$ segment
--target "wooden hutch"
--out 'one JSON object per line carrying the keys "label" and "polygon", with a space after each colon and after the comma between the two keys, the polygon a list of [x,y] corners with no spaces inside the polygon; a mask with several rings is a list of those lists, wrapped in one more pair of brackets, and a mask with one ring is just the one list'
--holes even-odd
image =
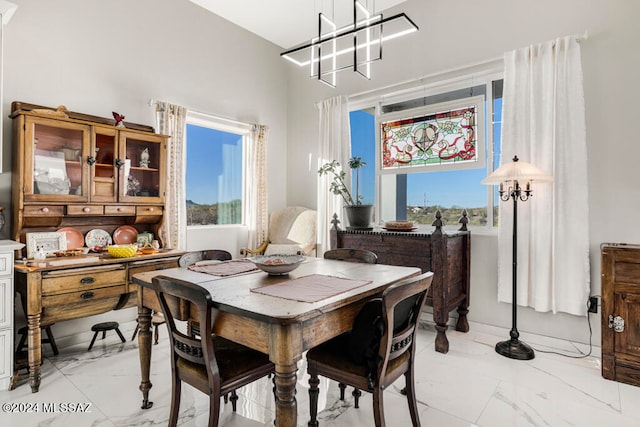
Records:
{"label": "wooden hutch", "polygon": [[[95,229],[104,230],[111,235],[119,226],[130,225],[140,232],[149,231],[162,242],[158,232],[164,218],[166,173],[165,166],[167,136],[156,134],[152,127],[124,122],[125,127],[115,126],[114,120],[72,112],[61,106],[56,109],[13,101],[11,115],[13,126],[12,237],[19,242],[26,242],[27,233],[55,232],[61,228],[72,228],[83,234]],[[175,267],[182,252],[164,249],[158,253],[127,258],[112,258],[107,255],[95,256],[87,260],[76,259],[58,263],[25,263],[15,265],[15,289],[20,294],[28,325],[28,362],[32,392],[38,391],[40,382],[41,346],[41,327],[61,321],[89,316],[136,305],[137,286],[132,283],[131,276],[144,271]],[[26,257],[26,251],[17,251],[18,259]]]}

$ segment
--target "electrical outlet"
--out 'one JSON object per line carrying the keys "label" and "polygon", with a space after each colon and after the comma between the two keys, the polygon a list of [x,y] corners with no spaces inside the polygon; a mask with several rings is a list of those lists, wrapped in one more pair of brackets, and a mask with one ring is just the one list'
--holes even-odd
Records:
{"label": "electrical outlet", "polygon": [[588,307],[588,312],[591,313],[597,313],[598,311],[598,301],[597,297],[593,296],[591,296],[590,298],[589,296]]}

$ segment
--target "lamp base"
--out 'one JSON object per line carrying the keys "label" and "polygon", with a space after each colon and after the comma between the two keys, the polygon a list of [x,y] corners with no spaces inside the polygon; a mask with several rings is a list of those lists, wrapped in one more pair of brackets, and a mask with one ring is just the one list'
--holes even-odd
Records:
{"label": "lamp base", "polygon": [[500,342],[496,344],[495,349],[496,352],[506,357],[514,359],[523,360],[532,360],[535,356],[534,350],[527,344],[517,339],[511,339],[509,340]]}

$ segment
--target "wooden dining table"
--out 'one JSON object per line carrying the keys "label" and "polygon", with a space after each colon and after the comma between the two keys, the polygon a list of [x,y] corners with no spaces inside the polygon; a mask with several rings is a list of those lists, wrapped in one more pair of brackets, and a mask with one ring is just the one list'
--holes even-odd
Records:
{"label": "wooden dining table", "polygon": [[[151,341],[151,311],[160,309],[155,293],[151,287],[153,277],[157,275],[189,281],[203,287],[211,293],[214,308],[218,310],[213,328],[214,333],[269,355],[270,360],[275,364],[275,425],[281,427],[295,427],[297,423],[297,405],[295,396],[297,379],[297,364],[305,351],[349,330],[357,313],[368,299],[380,295],[385,288],[401,280],[421,273],[420,268],[374,264],[364,264],[317,258],[307,258],[297,269],[286,275],[273,276],[259,270],[231,276],[216,276],[183,268],[176,268],[137,274],[132,278],[139,286],[138,294],[139,350],[141,369],[141,382],[140,387],[143,397],[142,408],[148,408],[153,405],[148,396],[152,385],[150,381]],[[365,282],[355,288],[312,302],[307,302],[260,293],[264,286],[280,284],[284,285],[297,283],[309,276],[337,282],[356,281]],[[172,307],[173,314],[180,320],[197,320],[197,315],[185,301],[175,300]]]}

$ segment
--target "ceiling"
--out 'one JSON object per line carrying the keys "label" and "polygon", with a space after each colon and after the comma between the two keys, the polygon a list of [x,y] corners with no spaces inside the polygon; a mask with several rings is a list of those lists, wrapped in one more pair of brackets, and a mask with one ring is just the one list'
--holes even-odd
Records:
{"label": "ceiling", "polygon": [[[229,21],[285,49],[290,48],[309,41],[318,31],[318,13],[323,12],[331,17],[331,9],[335,8],[333,17],[339,27],[349,23],[353,15],[353,1],[347,0],[189,0],[192,2]],[[378,12],[402,3],[407,0],[375,0],[375,8]]]}

